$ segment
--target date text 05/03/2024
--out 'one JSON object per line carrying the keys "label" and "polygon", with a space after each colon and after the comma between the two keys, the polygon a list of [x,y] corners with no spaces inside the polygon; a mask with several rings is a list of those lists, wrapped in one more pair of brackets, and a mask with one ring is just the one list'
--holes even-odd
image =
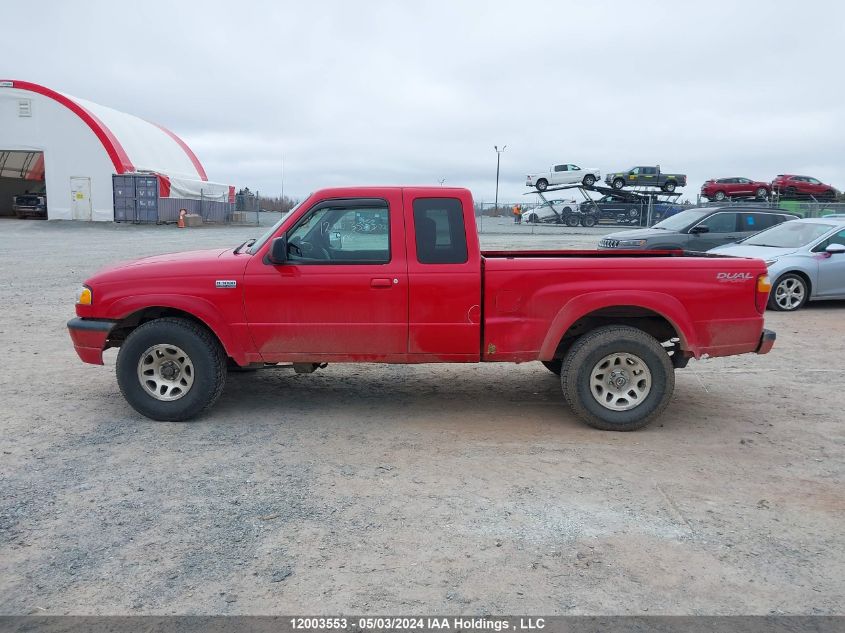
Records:
{"label": "date text 05/03/2024", "polygon": [[545,629],[545,619],[534,617],[505,617],[501,618],[491,617],[403,617],[363,617],[359,618],[331,617],[296,617],[289,619],[293,630],[345,630],[352,627],[362,630],[405,631],[455,630],[464,631],[492,631],[519,630],[526,631]]}

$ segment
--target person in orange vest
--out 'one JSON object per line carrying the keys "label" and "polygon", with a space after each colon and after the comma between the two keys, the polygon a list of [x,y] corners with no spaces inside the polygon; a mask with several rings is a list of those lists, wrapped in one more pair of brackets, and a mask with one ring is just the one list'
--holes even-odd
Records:
{"label": "person in orange vest", "polygon": [[514,217],[514,224],[521,224],[522,212],[519,204],[514,205],[512,210]]}

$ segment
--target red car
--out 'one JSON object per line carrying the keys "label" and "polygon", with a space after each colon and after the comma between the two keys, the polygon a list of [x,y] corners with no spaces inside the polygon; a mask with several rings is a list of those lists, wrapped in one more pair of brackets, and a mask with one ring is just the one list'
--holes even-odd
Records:
{"label": "red car", "polygon": [[728,198],[742,198],[751,197],[762,200],[767,199],[772,191],[769,183],[757,181],[742,177],[730,177],[732,178],[711,179],[705,182],[701,188],[701,195],[711,200],[722,201]]}
{"label": "red car", "polygon": [[816,178],[804,176],[803,175],[778,175],[771,184],[772,190],[780,194],[781,198],[789,198],[793,199],[810,197],[821,200],[835,200],[839,193],[833,186],[823,183]]}
{"label": "red car", "polygon": [[596,428],[628,431],[644,426],[668,406],[674,386],[674,372],[691,358],[769,352],[775,334],[762,328],[770,287],[763,260],[688,254],[681,251],[644,252],[556,251],[480,251],[472,197],[467,189],[432,187],[352,187],[318,190],[258,239],[237,247],[150,257],[104,270],[87,280],[77,297],[76,316],[68,325],[75,349],[84,362],[103,365],[103,350],[117,346],[116,379],[125,398],[140,413],[155,420],[184,421],[212,405],[222,393],[228,368],[257,368],[283,363],[299,373],[310,373],[330,363],[459,363],[540,361],[560,378],[564,396],[579,417]]}

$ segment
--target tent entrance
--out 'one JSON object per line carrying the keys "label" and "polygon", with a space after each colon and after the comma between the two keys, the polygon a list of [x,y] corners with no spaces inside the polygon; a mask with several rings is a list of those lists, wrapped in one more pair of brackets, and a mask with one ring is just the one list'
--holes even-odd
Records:
{"label": "tent entrance", "polygon": [[47,218],[46,177],[45,179],[44,156],[42,151],[8,150],[0,149],[0,217],[22,217]]}

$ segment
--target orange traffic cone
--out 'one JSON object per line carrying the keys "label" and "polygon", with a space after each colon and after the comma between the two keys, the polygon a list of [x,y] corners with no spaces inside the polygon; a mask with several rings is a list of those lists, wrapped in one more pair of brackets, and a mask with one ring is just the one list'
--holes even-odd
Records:
{"label": "orange traffic cone", "polygon": [[179,219],[178,217],[177,227],[180,228],[184,228],[186,227],[185,220],[186,211],[185,209],[181,209],[179,213]]}

